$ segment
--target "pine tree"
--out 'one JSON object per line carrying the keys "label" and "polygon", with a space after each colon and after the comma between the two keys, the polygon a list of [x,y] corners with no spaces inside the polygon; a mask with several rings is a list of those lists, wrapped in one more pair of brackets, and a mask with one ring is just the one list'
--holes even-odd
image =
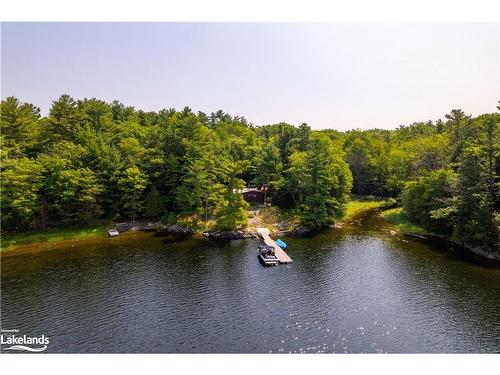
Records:
{"label": "pine tree", "polygon": [[131,166],[126,169],[118,180],[118,187],[122,194],[122,206],[126,213],[131,216],[133,221],[135,221],[136,216],[142,212],[143,204],[142,192],[143,192],[147,185],[147,178],[139,168],[135,166]]}
{"label": "pine tree", "polygon": [[342,214],[344,206],[348,199],[348,194],[352,185],[352,176],[347,164],[343,159],[344,153],[339,149],[335,149],[333,143],[328,137],[320,135],[313,135],[310,139],[307,151],[300,157],[292,159],[296,164],[287,172],[292,175],[300,171],[301,176],[296,175],[292,178],[296,180],[302,180],[301,185],[304,189],[301,193],[303,200],[299,205],[302,224],[313,226],[328,224],[334,222],[336,217]]}
{"label": "pine tree", "polygon": [[487,181],[487,172],[484,161],[485,157],[484,152],[480,147],[474,146],[464,150],[459,169],[458,188],[457,222],[454,232],[454,237],[464,245],[494,248],[498,246],[498,230],[495,220],[489,197]]}

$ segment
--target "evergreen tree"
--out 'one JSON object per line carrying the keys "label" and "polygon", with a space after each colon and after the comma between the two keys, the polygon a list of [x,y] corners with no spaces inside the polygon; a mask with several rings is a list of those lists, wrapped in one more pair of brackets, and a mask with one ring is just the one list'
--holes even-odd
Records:
{"label": "evergreen tree", "polygon": [[484,161],[484,151],[478,146],[465,149],[463,153],[459,168],[458,189],[457,222],[454,233],[454,237],[465,245],[481,246],[498,249],[498,230],[489,196],[487,180],[487,170]]}
{"label": "evergreen tree", "polygon": [[336,217],[340,216],[348,199],[348,194],[352,185],[352,176],[347,164],[343,159],[343,151],[335,149],[333,143],[328,137],[320,135],[314,135],[310,137],[308,148],[302,158],[298,157],[291,159],[298,163],[303,163],[303,165],[292,165],[293,169],[289,170],[289,174],[296,172],[300,172],[305,173],[301,176],[293,176],[295,180],[303,180],[304,191],[302,193],[303,201],[299,203],[301,222],[305,225],[321,225],[333,223]]}
{"label": "evergreen tree", "polygon": [[42,185],[42,166],[37,162],[25,157],[21,158],[13,159],[2,158],[0,191],[1,199],[1,218],[2,228],[7,229],[25,229],[34,226],[39,207],[39,191]]}
{"label": "evergreen tree", "polygon": [[0,102],[0,133],[3,139],[3,147],[10,148],[10,156],[32,156],[37,151],[40,133],[40,126],[39,122],[40,116],[40,109],[28,103],[22,103],[17,99],[13,97],[8,97]]}
{"label": "evergreen tree", "polygon": [[82,127],[83,115],[72,97],[68,95],[63,95],[57,100],[52,102],[52,105],[46,122],[44,125],[43,139],[45,144],[53,144],[63,140],[71,141],[75,140],[79,131]]}
{"label": "evergreen tree", "polygon": [[137,166],[132,166],[125,169],[118,181],[118,188],[122,193],[121,203],[125,213],[131,217],[133,221],[142,212],[143,206],[142,192],[143,192],[147,185],[147,178]]}
{"label": "evergreen tree", "polygon": [[144,216],[150,218],[158,218],[164,213],[163,200],[156,187],[153,187],[146,197],[145,201]]}
{"label": "evergreen tree", "polygon": [[260,186],[264,184],[269,184],[273,190],[278,191],[282,186],[284,182],[282,174],[283,167],[279,151],[272,141],[261,143],[252,161],[252,170],[254,175],[253,182],[255,185]]}

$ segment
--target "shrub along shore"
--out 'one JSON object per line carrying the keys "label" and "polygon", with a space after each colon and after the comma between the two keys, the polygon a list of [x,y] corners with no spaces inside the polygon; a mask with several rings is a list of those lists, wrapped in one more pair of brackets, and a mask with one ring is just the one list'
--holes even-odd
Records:
{"label": "shrub along shore", "polygon": [[416,235],[426,237],[428,236],[433,237],[444,237],[432,232],[425,228],[419,225],[414,222],[406,215],[401,207],[396,207],[380,212],[380,216],[384,218],[389,222],[394,225],[397,230],[402,233],[412,235]]}

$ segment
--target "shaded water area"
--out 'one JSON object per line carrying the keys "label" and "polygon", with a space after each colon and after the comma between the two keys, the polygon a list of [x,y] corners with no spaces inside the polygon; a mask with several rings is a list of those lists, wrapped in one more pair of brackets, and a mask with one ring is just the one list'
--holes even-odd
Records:
{"label": "shaded water area", "polygon": [[62,244],[51,250],[33,251],[2,256],[1,272],[1,323],[3,329],[18,329],[20,334],[49,336],[50,342],[47,352],[90,352],[233,353],[325,352],[329,353],[416,352],[500,352],[500,268],[468,259],[445,243],[389,235],[390,225],[375,216],[368,216],[356,225],[328,231],[306,238],[286,238],[294,264],[267,268],[258,263],[255,240],[220,242],[208,240],[166,241],[148,234],[133,234],[111,239],[105,238]]}

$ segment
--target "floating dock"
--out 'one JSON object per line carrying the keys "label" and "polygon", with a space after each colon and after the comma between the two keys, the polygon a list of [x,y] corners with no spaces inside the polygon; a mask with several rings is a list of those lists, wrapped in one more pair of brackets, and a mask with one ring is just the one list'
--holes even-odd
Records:
{"label": "floating dock", "polygon": [[257,232],[261,238],[262,238],[266,245],[271,246],[274,248],[276,257],[277,257],[279,262],[283,264],[286,264],[294,262],[293,261],[285,252],[282,248],[277,245],[275,241],[271,239],[270,235],[270,231],[266,228],[257,228]]}

